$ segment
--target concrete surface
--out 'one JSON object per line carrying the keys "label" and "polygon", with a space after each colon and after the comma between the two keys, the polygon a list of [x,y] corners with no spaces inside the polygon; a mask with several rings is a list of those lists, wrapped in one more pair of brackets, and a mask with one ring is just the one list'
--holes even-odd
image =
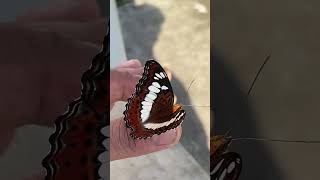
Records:
{"label": "concrete surface", "polygon": [[[187,105],[201,106],[200,105],[208,106],[210,101],[209,87],[210,85],[209,73],[210,65],[210,32],[209,1],[197,1],[193,0],[183,1],[151,1],[139,0],[132,3],[128,4],[119,8],[119,12],[125,44],[128,59],[137,58],[144,62],[150,58],[155,58],[163,65],[169,68],[175,74],[172,83],[174,91],[178,98],[178,102]],[[209,179],[209,150],[208,150],[210,123],[210,114],[209,107],[183,107],[187,112],[187,117],[183,124],[183,136],[181,140],[181,144],[176,147],[160,152],[141,157],[111,162],[111,179],[135,179],[139,180],[152,179]],[[187,89],[193,79],[195,81],[187,93]],[[123,113],[120,109],[118,112]]]}
{"label": "concrete surface", "polygon": [[147,155],[142,157],[132,158],[121,161],[116,161],[111,163],[111,179],[118,180],[136,179],[137,180],[165,180],[188,179],[193,180],[197,179],[201,180],[205,179],[209,180],[207,173],[202,169],[194,159],[184,148],[181,144],[179,144],[173,148]]}
{"label": "concrete surface", "polygon": [[[126,48],[129,58],[139,58],[143,60],[150,58],[157,58],[162,64],[166,64],[174,73],[173,87],[178,97],[178,101],[184,104],[203,105],[209,105],[209,33],[209,12],[205,13],[199,13],[203,11],[202,2],[194,1],[176,1],[150,1],[146,4],[142,1],[137,1],[137,4],[121,8],[120,16],[123,21],[122,25],[126,43]],[[168,150],[142,157],[120,161],[113,162],[112,166],[119,171],[113,171],[114,175],[119,175],[115,179],[119,179],[121,173],[126,175],[125,179],[131,179],[137,175],[142,179],[152,179],[158,177],[158,179],[209,179],[208,173],[209,165],[208,147],[209,135],[209,108],[195,108],[185,107],[188,114],[183,126],[184,130],[183,136],[180,144],[174,148]],[[23,177],[36,173],[40,170],[42,159],[48,151],[49,147],[48,138],[52,131],[52,129],[34,126],[19,128],[15,133],[9,149],[1,156],[0,161],[1,170],[0,179],[20,180]],[[193,79],[196,79],[188,93],[186,91],[187,87]],[[126,10],[132,14],[126,14]],[[208,2],[206,6],[208,9]]]}
{"label": "concrete surface", "polygon": [[[319,21],[320,13],[319,9],[320,1],[306,1],[297,0],[289,1],[238,1],[234,0],[228,1],[213,1],[212,21],[213,41],[212,47],[214,80],[214,88],[213,100],[216,110],[216,131],[220,134],[231,129],[231,135],[238,137],[264,137],[274,139],[307,140],[320,140],[319,130],[320,126],[319,115],[320,99],[319,92],[320,88],[318,79],[320,75],[319,46],[319,34],[320,30]],[[235,141],[231,149],[241,154],[243,158],[243,170],[239,180],[312,180],[319,179],[320,144],[259,142],[249,141]],[[270,60],[261,73],[247,102],[246,93],[255,75],[268,53],[272,53]]]}
{"label": "concrete surface", "polygon": [[126,61],[127,59],[125,50],[124,45],[120,23],[117,9],[115,0],[111,0],[110,3],[110,45],[111,43],[110,50],[110,60],[110,68],[113,68],[118,65]]}

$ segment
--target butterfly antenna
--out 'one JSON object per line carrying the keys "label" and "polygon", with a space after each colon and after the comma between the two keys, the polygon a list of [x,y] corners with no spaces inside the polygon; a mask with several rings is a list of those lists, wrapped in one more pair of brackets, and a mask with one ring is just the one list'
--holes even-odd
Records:
{"label": "butterfly antenna", "polygon": [[193,83],[195,82],[195,77],[190,83],[187,89],[187,92],[186,93],[188,94],[190,88]]}
{"label": "butterfly antenna", "polygon": [[269,53],[265,59],[263,63],[260,67],[254,79],[251,84],[249,89],[247,93],[247,97],[249,96],[253,88],[255,83],[263,69],[266,64],[269,60],[271,56],[271,53]]}
{"label": "butterfly antenna", "polygon": [[[231,131],[233,129],[229,129],[224,135],[224,137],[230,137]],[[231,139],[232,139],[232,138],[231,137]]]}
{"label": "butterfly antenna", "polygon": [[[232,138],[231,137],[232,141],[236,141],[240,140],[245,141],[261,141],[278,142],[295,143],[300,143],[315,144],[319,144],[320,142],[320,140],[293,140],[281,139],[277,139],[259,138],[254,138],[251,137],[247,138]],[[260,67],[254,79],[251,84],[249,89],[247,93],[247,97],[249,96],[254,86],[254,85],[258,78],[264,67],[270,59],[271,55],[271,53],[269,53],[265,59],[263,63]]]}
{"label": "butterfly antenna", "polygon": [[[185,107],[210,107],[210,105],[187,105],[181,104]],[[186,94],[188,94],[189,90],[194,82],[195,82],[196,79],[194,77],[193,80],[190,82],[188,87],[187,90]]]}
{"label": "butterfly antenna", "polygon": [[260,138],[232,138],[232,141],[236,141],[240,140],[245,141],[261,141],[278,142],[294,143],[298,143],[315,144],[319,144],[320,142],[320,140],[292,140],[280,139],[276,139]]}

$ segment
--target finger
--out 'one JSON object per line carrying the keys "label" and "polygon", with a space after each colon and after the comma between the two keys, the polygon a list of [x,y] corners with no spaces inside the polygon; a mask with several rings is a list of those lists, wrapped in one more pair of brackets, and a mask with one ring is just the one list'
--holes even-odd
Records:
{"label": "finger", "polygon": [[69,38],[76,39],[82,41],[88,41],[97,45],[100,45],[102,42],[100,38],[104,36],[106,23],[104,18],[102,18],[97,3],[80,0],[78,1],[50,1],[48,5],[43,7],[39,7],[35,9],[31,9],[24,14],[16,18],[16,22],[19,24],[23,24],[25,28],[26,27],[38,30],[46,31],[51,32],[56,32],[65,36]]}
{"label": "finger", "polygon": [[144,68],[143,67],[131,68],[125,68],[123,67],[118,69],[121,71],[125,71],[124,72],[126,71],[132,74],[133,75],[139,75],[141,78],[144,70]]}
{"label": "finger", "polygon": [[121,86],[125,87],[122,90],[122,95],[119,100],[124,101],[125,101],[134,93],[136,85],[141,78],[141,75],[133,75],[131,79],[133,80],[131,82],[125,81],[120,81],[124,84]]}
{"label": "finger", "polygon": [[24,23],[24,27],[26,27],[30,29],[39,30],[47,32],[55,32],[62,36],[72,39],[94,43],[94,44],[98,45],[102,44],[102,37],[104,37],[106,24],[105,19],[101,18],[99,19],[86,22],[63,21],[55,22],[30,22]]}
{"label": "finger", "polygon": [[[124,78],[120,76],[119,77],[115,79],[111,78],[113,82],[110,83],[111,88],[110,95],[110,109],[112,109],[114,105],[115,102],[120,101],[126,101],[132,94],[135,90],[135,87],[139,80],[142,76],[143,68],[123,68],[118,70],[126,73],[129,77],[126,77],[129,79]],[[118,88],[116,89],[112,86],[118,86]],[[118,84],[119,85],[114,85],[114,82]]]}
{"label": "finger", "polygon": [[123,63],[116,67],[121,68],[138,68],[142,67],[142,65],[140,61],[136,59],[133,59],[129,60],[124,63]]}
{"label": "finger", "polygon": [[141,77],[141,75],[133,75],[130,73],[126,71],[126,72],[113,71],[111,72],[110,85],[110,109],[112,108],[114,103],[118,101],[126,101],[132,94],[135,90],[135,87],[137,83]]}
{"label": "finger", "polygon": [[90,21],[94,19],[100,18],[100,14],[99,9],[96,3],[92,2],[85,1],[79,2],[70,2],[72,1],[66,2],[58,2],[54,1],[51,3],[46,7],[42,7],[35,9],[29,11],[21,16],[16,17],[17,22],[21,22],[26,23],[30,22],[57,21],[67,21],[65,20],[74,21]]}
{"label": "finger", "polygon": [[178,143],[181,136],[182,130],[181,125],[175,129],[170,130],[164,133],[159,135],[155,135],[148,139],[134,140],[129,136],[130,129],[126,128],[124,120],[121,118],[111,122],[110,137],[110,156],[111,160],[117,160],[126,158],[139,156],[158,151],[166,149],[175,145]]}

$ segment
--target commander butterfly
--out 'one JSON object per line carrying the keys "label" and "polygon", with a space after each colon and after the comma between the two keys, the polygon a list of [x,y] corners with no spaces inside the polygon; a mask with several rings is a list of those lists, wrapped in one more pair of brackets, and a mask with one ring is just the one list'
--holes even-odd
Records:
{"label": "commander butterfly", "polygon": [[[155,134],[160,134],[181,124],[185,116],[185,113],[180,104],[173,104],[174,97],[171,85],[166,73],[159,63],[153,60],[146,61],[146,63],[142,77],[136,86],[136,89],[132,97],[128,99],[126,106],[126,110],[124,111],[126,126],[132,130],[130,134],[132,138],[137,139],[152,137]],[[223,180],[237,180],[240,174],[242,166],[241,156],[233,152],[227,152],[229,146],[232,138],[224,136],[215,136],[211,139],[210,168],[210,176],[212,179]]]}
{"label": "commander butterfly", "polygon": [[185,116],[185,112],[180,104],[174,104],[174,94],[170,82],[166,73],[159,63],[154,60],[150,60],[145,63],[144,72],[136,87],[135,91],[132,96],[128,101],[126,105],[126,110],[124,111],[126,126],[132,130],[130,134],[133,139],[148,138],[156,134],[160,134],[165,132],[168,130],[175,128],[181,124]]}
{"label": "commander butterfly", "polygon": [[81,79],[82,85],[81,96],[70,104],[66,113],[57,118],[55,122],[55,132],[50,136],[49,140],[51,145],[51,149],[49,153],[44,159],[42,163],[47,172],[45,180],[68,180],[73,179],[77,180],[82,179],[108,179],[107,169],[109,169],[109,151],[108,153],[109,125],[110,125],[108,108],[109,98],[108,78],[109,62],[110,55],[109,50],[110,34],[107,28],[107,35],[105,36],[101,52],[93,58],[91,67],[83,74]]}

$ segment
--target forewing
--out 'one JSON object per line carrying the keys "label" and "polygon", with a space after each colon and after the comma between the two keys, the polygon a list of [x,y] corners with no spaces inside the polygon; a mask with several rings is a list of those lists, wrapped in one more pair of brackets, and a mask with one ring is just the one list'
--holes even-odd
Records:
{"label": "forewing", "polygon": [[[145,138],[150,137],[154,134],[158,134],[166,131],[166,126],[168,126],[167,122],[169,121],[173,124],[177,120],[182,120],[184,116],[185,112],[180,107],[175,109],[173,105],[174,100],[174,96],[170,82],[166,73],[159,63],[153,60],[146,61],[146,63],[142,77],[137,84],[136,89],[132,97],[128,99],[125,112],[124,111],[127,128],[128,127],[132,129],[131,136],[135,138]],[[171,127],[176,127],[176,125]],[[156,131],[154,130],[159,129]]]}

